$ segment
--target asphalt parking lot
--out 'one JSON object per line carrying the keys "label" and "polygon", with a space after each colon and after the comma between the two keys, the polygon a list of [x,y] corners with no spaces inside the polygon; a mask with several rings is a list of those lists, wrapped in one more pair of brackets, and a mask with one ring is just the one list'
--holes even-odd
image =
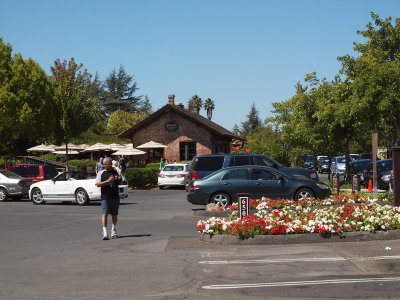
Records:
{"label": "asphalt parking lot", "polygon": [[203,208],[185,202],[185,191],[177,189],[132,191],[121,205],[118,229],[120,239],[105,241],[101,240],[100,203],[95,203],[85,206],[62,203],[51,203],[43,205],[34,205],[27,200],[0,203],[0,299],[239,299],[360,298],[398,298],[400,293],[400,240],[360,242],[350,242],[279,245],[223,245],[201,241],[196,230],[197,221],[202,218],[198,213]]}

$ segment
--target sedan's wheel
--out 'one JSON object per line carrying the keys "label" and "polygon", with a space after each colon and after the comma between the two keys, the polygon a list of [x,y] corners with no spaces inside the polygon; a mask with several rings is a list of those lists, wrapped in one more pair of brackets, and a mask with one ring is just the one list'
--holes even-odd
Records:
{"label": "sedan's wheel", "polygon": [[299,201],[308,199],[313,198],[315,197],[313,193],[310,189],[306,188],[302,188],[296,192],[294,199],[295,201]]}
{"label": "sedan's wheel", "polygon": [[160,190],[164,189],[165,187],[161,185],[158,186]]}
{"label": "sedan's wheel", "polygon": [[7,190],[4,188],[0,188],[0,201],[5,201],[7,200],[8,194]]}
{"label": "sedan's wheel", "polygon": [[40,189],[38,188],[34,188],[31,193],[31,199],[33,203],[38,205],[41,204],[45,203],[43,196]]}
{"label": "sedan's wheel", "polygon": [[227,194],[223,192],[220,192],[213,194],[211,198],[211,203],[213,203],[218,205],[222,207],[226,207],[230,205],[231,204],[231,200],[228,194]]}
{"label": "sedan's wheel", "polygon": [[86,191],[84,189],[80,188],[76,191],[75,196],[75,198],[78,205],[87,205],[89,202],[89,198]]}

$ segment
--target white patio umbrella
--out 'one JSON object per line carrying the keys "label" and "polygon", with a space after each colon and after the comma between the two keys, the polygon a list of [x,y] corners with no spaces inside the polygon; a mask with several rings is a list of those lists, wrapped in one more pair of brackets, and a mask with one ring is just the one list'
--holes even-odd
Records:
{"label": "white patio umbrella", "polygon": [[[71,149],[72,150],[80,151],[84,149],[84,147],[70,143],[68,143],[68,153]],[[54,149],[57,151],[65,151],[66,149],[66,145],[64,144],[65,145],[58,146]]]}
{"label": "white patio umbrella", "polygon": [[90,146],[81,152],[87,152],[104,151],[110,151],[111,149],[112,148],[108,145],[100,143],[96,143],[96,144]]}
{"label": "white patio umbrella", "polygon": [[121,149],[111,154],[113,155],[124,156],[124,155],[128,156],[133,155],[141,155],[146,154],[146,152],[133,148],[129,149],[128,148],[124,149]]}
{"label": "white patio umbrella", "polygon": [[32,152],[42,152],[42,153],[46,152],[50,152],[54,151],[54,150],[56,146],[52,145],[48,145],[42,144],[30,148],[25,151]]}
{"label": "white patio umbrella", "polygon": [[[62,155],[66,155],[66,150],[56,150],[52,152],[53,154]],[[75,150],[69,150],[68,148],[68,155],[75,155],[79,154],[79,152]]]}
{"label": "white patio umbrella", "polygon": [[144,144],[137,146],[136,148],[140,149],[144,149],[159,148],[164,148],[168,147],[160,143],[152,141],[151,141],[149,142],[148,142]]}

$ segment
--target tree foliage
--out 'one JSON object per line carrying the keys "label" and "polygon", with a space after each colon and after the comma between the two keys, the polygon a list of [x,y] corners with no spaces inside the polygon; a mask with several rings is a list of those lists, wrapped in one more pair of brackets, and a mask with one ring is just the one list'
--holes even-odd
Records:
{"label": "tree foliage", "polygon": [[374,24],[369,22],[364,31],[358,31],[356,32],[368,40],[364,43],[355,43],[354,50],[360,54],[355,58],[348,55],[339,58],[343,66],[341,72],[345,74],[348,81],[352,81],[353,95],[353,104],[349,113],[353,115],[363,115],[365,128],[371,131],[380,132],[381,136],[394,139],[389,142],[400,145],[400,19],[396,18],[393,25],[391,18],[381,19],[378,14],[372,12],[371,15]]}
{"label": "tree foliage", "polygon": [[249,135],[256,131],[257,129],[262,123],[259,117],[259,112],[256,108],[254,102],[251,106],[250,112],[247,116],[247,120],[241,123],[242,127],[240,131],[242,136],[246,138]]}
{"label": "tree foliage", "polygon": [[203,101],[202,100],[199,96],[195,94],[195,95],[192,96],[191,99],[188,100],[188,109],[189,111],[193,111],[194,104],[196,104],[198,109],[198,111],[199,113],[203,105]]}
{"label": "tree foliage", "polygon": [[212,117],[212,111],[214,110],[215,106],[214,102],[211,98],[207,98],[204,103],[204,108],[206,109],[207,113],[207,117],[210,121]]}
{"label": "tree foliage", "polygon": [[116,110],[118,111],[113,112],[110,117],[109,117],[107,126],[107,130],[118,135],[125,131],[134,125],[143,120],[147,117],[144,113],[131,113],[124,111],[120,110]]}
{"label": "tree foliage", "polygon": [[[22,154],[27,146],[35,142],[44,142],[51,134],[56,120],[54,116],[54,104],[51,89],[51,85],[46,74],[40,66],[30,58],[25,61],[19,53],[12,56],[12,45],[4,43],[0,37],[0,139],[1,151],[9,153]],[[22,150],[19,146],[25,149]]]}
{"label": "tree foliage", "polygon": [[[72,138],[76,137],[87,130],[99,117],[98,99],[93,97],[93,87],[92,76],[86,69],[82,70],[83,65],[75,62],[74,58],[71,58],[70,61],[64,60],[62,63],[58,58],[54,63],[51,69],[56,101],[58,105],[57,117],[59,118],[60,122],[56,132],[57,137],[64,141],[66,145],[70,142]],[[67,150],[67,164],[68,162],[68,148]]]}
{"label": "tree foliage", "polygon": [[109,117],[114,111],[121,110],[132,113],[140,113],[151,114],[151,105],[147,96],[143,101],[143,96],[134,96],[138,89],[137,84],[134,80],[134,76],[127,74],[123,66],[121,65],[117,73],[115,68],[107,77],[102,86],[103,90],[99,101],[101,109],[105,116]]}

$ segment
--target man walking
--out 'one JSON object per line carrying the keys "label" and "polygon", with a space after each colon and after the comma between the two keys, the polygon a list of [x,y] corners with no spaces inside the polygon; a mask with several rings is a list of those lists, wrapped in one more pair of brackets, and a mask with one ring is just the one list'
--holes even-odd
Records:
{"label": "man walking", "polygon": [[112,218],[112,223],[111,238],[117,238],[116,228],[118,212],[119,208],[120,201],[119,196],[119,190],[118,185],[126,181],[122,174],[119,174],[116,170],[112,168],[112,159],[108,157],[103,160],[104,167],[105,169],[101,171],[97,174],[96,181],[96,186],[101,188],[102,221],[103,231],[103,240],[108,240],[107,228],[107,224],[108,214],[111,214]]}

